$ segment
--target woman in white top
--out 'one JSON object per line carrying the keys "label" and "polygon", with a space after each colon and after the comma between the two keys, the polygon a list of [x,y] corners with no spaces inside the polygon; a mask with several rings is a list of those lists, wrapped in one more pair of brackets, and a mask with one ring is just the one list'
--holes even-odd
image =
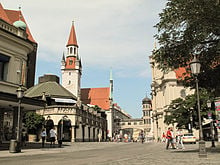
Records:
{"label": "woman in white top", "polygon": [[182,135],[183,137],[182,130],[180,129],[178,129],[176,133],[176,141],[177,139],[176,146],[177,150],[179,148],[179,144],[181,144],[181,148],[184,149],[185,148],[182,141]]}
{"label": "woman in white top", "polygon": [[56,132],[54,128],[53,127],[50,131],[50,143],[51,141],[50,145],[52,146],[52,144],[55,145],[56,137]]}

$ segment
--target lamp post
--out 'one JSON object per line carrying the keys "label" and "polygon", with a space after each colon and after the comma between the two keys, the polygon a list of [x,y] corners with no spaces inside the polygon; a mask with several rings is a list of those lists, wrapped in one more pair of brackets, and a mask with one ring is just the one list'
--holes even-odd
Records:
{"label": "lamp post", "polygon": [[[214,127],[213,118],[211,118],[211,123],[210,124],[211,128],[212,142],[212,143],[211,147],[215,147],[215,142],[214,131]],[[211,108],[211,102],[209,99],[207,102],[207,106],[210,110]]]}
{"label": "lamp post", "polygon": [[195,55],[194,58],[190,63],[190,66],[192,74],[195,76],[196,80],[195,83],[196,81],[196,87],[197,103],[198,114],[199,124],[199,157],[207,157],[207,154],[205,146],[205,142],[203,138],[202,125],[200,109],[200,99],[199,95],[198,80],[198,75],[200,72],[201,65],[199,61],[196,57]]}
{"label": "lamp post", "polygon": [[17,134],[16,138],[17,142],[17,147],[16,151],[19,152],[21,152],[21,139],[20,126],[20,122],[21,108],[21,99],[22,101],[24,91],[23,90],[21,86],[21,84],[17,90],[16,89],[18,101],[18,111],[17,126]]}

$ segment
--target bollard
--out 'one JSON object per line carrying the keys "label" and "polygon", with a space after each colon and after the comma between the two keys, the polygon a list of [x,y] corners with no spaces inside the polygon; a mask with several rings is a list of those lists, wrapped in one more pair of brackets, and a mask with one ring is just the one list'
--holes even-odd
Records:
{"label": "bollard", "polygon": [[10,143],[9,152],[12,153],[16,153],[17,151],[17,141],[13,139],[9,141],[11,142]]}
{"label": "bollard", "polygon": [[12,153],[16,153],[21,152],[20,144],[17,140],[11,139],[13,140],[10,140],[9,152]]}

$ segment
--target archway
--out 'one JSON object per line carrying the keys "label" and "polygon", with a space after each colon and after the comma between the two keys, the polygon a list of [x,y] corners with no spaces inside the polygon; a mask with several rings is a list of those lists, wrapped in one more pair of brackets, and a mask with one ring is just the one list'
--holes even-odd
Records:
{"label": "archway", "polygon": [[47,136],[46,141],[50,141],[49,137],[50,138],[49,134],[50,136],[50,133],[49,133],[52,128],[54,128],[54,124],[53,120],[48,117],[47,121],[46,119],[45,125]]}
{"label": "archway", "polygon": [[58,132],[57,137],[58,139],[62,139],[62,141],[71,142],[71,136],[72,130],[71,125],[71,121],[67,116],[63,116],[65,117],[62,117],[58,123],[58,130],[57,134]]}

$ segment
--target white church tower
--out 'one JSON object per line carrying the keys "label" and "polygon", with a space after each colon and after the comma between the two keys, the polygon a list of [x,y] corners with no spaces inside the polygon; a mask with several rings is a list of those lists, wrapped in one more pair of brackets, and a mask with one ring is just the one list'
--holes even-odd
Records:
{"label": "white church tower", "polygon": [[67,51],[66,58],[63,53],[63,57],[61,63],[62,81],[62,86],[68,90],[74,95],[76,96],[78,101],[80,101],[80,89],[82,70],[81,59],[79,58],[78,51],[78,47],[75,30],[74,25],[74,23],[72,23],[72,25],[70,33],[68,42],[66,46],[67,47]]}

